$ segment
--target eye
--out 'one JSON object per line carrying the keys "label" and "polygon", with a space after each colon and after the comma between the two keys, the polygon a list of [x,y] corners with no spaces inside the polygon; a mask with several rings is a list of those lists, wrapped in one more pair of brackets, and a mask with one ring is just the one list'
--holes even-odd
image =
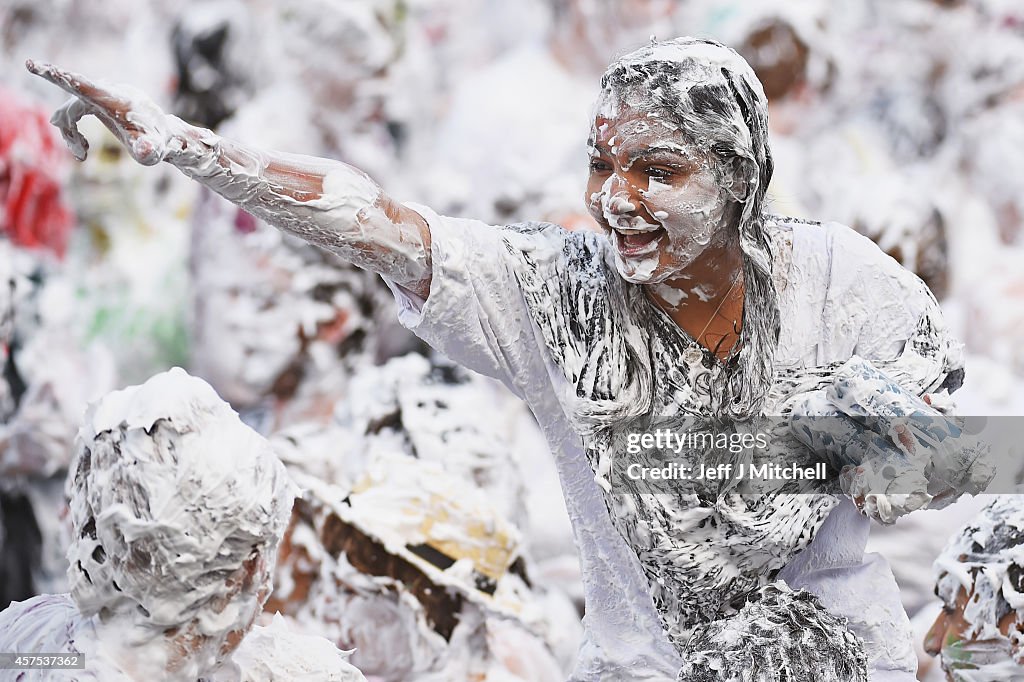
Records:
{"label": "eye", "polygon": [[598,173],[611,172],[611,165],[599,157],[592,157],[589,162],[589,168],[591,172]]}
{"label": "eye", "polygon": [[648,177],[661,181],[666,182],[670,181],[679,175],[679,170],[659,165],[657,166],[649,166],[645,168],[645,172]]}

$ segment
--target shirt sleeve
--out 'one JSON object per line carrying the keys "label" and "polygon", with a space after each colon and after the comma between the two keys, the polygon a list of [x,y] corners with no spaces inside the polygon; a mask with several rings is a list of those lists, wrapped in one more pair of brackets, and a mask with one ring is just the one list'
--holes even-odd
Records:
{"label": "shirt sleeve", "polygon": [[[429,294],[426,300],[391,280],[383,278],[396,298],[399,322],[448,358],[474,371],[499,380],[520,398],[524,397],[529,382],[538,380],[547,373],[531,319],[513,270],[508,250],[503,241],[504,228],[492,226],[480,221],[440,216],[429,208],[415,204],[407,204],[427,221],[431,235],[432,274]],[[539,247],[557,240],[559,227],[552,226],[524,237],[536,240]]]}
{"label": "shirt sleeve", "polygon": [[941,310],[935,298],[923,281],[884,252],[871,240],[846,226],[831,224],[827,228],[831,237],[831,257],[832,269],[826,305],[834,324],[828,326],[832,333],[855,339],[852,353],[869,360],[890,361],[902,354],[906,341],[914,335],[924,317],[928,316],[943,327]]}

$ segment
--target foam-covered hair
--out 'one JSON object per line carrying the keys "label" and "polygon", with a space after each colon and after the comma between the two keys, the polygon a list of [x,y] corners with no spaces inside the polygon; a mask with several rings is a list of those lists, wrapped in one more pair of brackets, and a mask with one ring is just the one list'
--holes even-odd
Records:
{"label": "foam-covered hair", "polygon": [[722,158],[738,157],[749,161],[754,202],[749,207],[759,209],[773,172],[773,163],[768,142],[767,99],[761,84],[752,68],[737,52],[715,41],[684,37],[667,41],[653,42],[615,60],[602,76],[601,84],[603,91],[616,94],[619,100],[631,104],[640,103],[644,106],[668,114],[689,142]]}
{"label": "foam-covered hair", "polygon": [[103,619],[126,617],[140,627],[161,631],[200,619],[202,633],[215,637],[250,625],[231,620],[254,617],[266,596],[261,576],[255,577],[256,585],[237,598],[250,600],[247,608],[225,608],[228,578],[249,562],[254,566],[261,557],[269,567],[274,563],[277,545],[289,519],[296,489],[266,440],[245,425],[207,383],[176,368],[136,386],[112,392],[90,407],[78,436],[68,489],[74,536],[68,552],[71,593],[84,615],[100,614]]}
{"label": "foam-covered hair", "polygon": [[757,413],[772,382],[774,352],[779,333],[778,299],[771,278],[771,256],[763,225],[763,204],[774,166],[768,142],[768,104],[764,91],[752,68],[737,52],[715,41],[685,37],[662,42],[654,42],[614,60],[601,79],[603,103],[619,103],[657,113],[677,125],[681,137],[719,161],[716,169],[724,186],[742,187],[742,194],[734,197],[741,207],[737,228],[743,257],[745,296],[741,342],[724,382],[713,395],[716,411],[739,419]]}
{"label": "foam-covered hair", "polygon": [[737,614],[714,622],[695,633],[683,651],[684,664],[677,679],[689,682],[794,682],[800,680],[814,680],[818,682],[867,682],[867,661],[862,640],[850,630],[845,621],[827,611],[813,594],[805,591],[793,591],[782,581],[762,587]]}

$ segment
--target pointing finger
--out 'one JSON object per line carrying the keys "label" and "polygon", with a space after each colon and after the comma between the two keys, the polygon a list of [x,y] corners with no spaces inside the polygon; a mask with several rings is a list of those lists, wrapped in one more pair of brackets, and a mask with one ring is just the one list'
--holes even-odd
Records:
{"label": "pointing finger", "polygon": [[82,87],[83,78],[77,75],[48,63],[37,63],[32,60],[26,60],[26,67],[30,72],[60,87],[70,94],[77,96],[85,96]]}
{"label": "pointing finger", "polygon": [[56,66],[48,63],[38,63],[32,60],[26,60],[26,67],[30,72],[41,77],[59,87],[72,95],[83,99],[96,107],[107,110],[114,115],[124,103],[120,98],[110,93],[108,89],[97,84],[85,76]]}

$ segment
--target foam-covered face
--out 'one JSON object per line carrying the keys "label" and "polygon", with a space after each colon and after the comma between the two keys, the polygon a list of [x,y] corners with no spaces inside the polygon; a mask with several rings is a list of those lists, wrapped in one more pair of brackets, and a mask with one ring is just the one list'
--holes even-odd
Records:
{"label": "foam-covered face", "polygon": [[674,123],[656,112],[624,105],[608,93],[598,105],[591,137],[590,172],[587,189],[588,210],[613,242],[616,265],[621,276],[628,281],[641,284],[658,283],[680,276],[713,243],[725,237],[736,206],[732,192],[723,183],[718,161],[685,139]]}
{"label": "foam-covered face", "polygon": [[941,654],[942,665],[949,679],[964,682],[1024,679],[1024,537],[1024,504],[1020,495],[996,496],[971,522],[952,537],[934,563],[936,595],[942,600],[944,607],[925,639],[925,650],[932,655]]}
{"label": "foam-covered face", "polygon": [[924,643],[926,652],[934,656],[940,656],[942,666],[949,680],[956,682],[972,682],[976,680],[1012,679],[1001,675],[1005,673],[1024,674],[1014,658],[1015,649],[1011,640],[1011,630],[1015,627],[1016,613],[1012,611],[1001,618],[996,626],[1002,637],[977,633],[977,626],[965,611],[974,596],[973,587],[969,590],[961,586],[956,594],[954,603],[947,602],[926,635]]}

